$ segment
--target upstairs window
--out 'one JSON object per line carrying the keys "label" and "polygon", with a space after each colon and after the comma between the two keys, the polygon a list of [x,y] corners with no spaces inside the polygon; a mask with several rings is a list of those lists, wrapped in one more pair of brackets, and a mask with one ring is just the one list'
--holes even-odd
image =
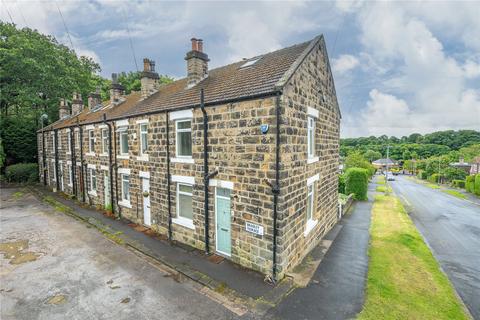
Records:
{"label": "upstairs window", "polygon": [[101,132],[102,146],[102,152],[103,154],[107,154],[108,152],[108,143],[109,145],[108,136],[108,129],[104,128]]}
{"label": "upstairs window", "polygon": [[71,133],[69,132],[67,132],[67,152],[71,152],[71,141],[72,143],[71,137]]}
{"label": "upstairs window", "polygon": [[78,149],[80,148],[80,135],[79,131],[76,131],[75,136],[75,148]]}
{"label": "upstairs window", "polygon": [[308,122],[307,127],[307,137],[308,153],[308,157],[312,159],[315,155],[315,120],[313,117],[309,116],[307,118]]}
{"label": "upstairs window", "polygon": [[126,129],[119,132],[120,140],[120,154],[123,155],[128,155],[129,150],[128,137],[128,132],[126,128],[124,128]]}
{"label": "upstairs window", "polygon": [[192,140],[191,119],[188,120],[180,120],[176,121],[176,149],[177,157],[192,157]]}
{"label": "upstairs window", "polygon": [[94,130],[90,130],[88,131],[89,141],[89,151],[90,153],[94,153],[95,149],[95,141]]}
{"label": "upstairs window", "polygon": [[148,148],[148,124],[146,123],[142,123],[144,124],[140,124],[140,154],[142,155],[147,154]]}

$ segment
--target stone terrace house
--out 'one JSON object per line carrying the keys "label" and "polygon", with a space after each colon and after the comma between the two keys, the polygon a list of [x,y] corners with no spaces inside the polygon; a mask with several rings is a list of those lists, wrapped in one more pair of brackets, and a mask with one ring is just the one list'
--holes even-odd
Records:
{"label": "stone terrace house", "polygon": [[98,93],[90,94],[86,107],[78,94],[74,94],[70,104],[62,100],[60,106],[60,120],[38,132],[38,147],[41,181],[55,190],[63,192],[100,209],[107,209],[119,217],[147,226],[174,241],[226,257],[236,263],[279,280],[300,262],[338,220],[337,189],[340,113],[323,35],[310,41],[210,70],[202,40],[192,39],[192,50],[186,54],[187,76],[170,84],[159,86],[154,62],[145,58],[141,92],[124,95],[124,88],[113,79],[110,102],[102,102]]}

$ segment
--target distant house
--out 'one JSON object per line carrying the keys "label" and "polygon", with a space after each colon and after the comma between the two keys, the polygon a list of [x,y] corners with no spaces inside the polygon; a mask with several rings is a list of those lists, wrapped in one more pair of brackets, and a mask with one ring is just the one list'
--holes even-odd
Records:
{"label": "distant house", "polygon": [[480,174],[480,156],[477,157],[475,157],[472,164],[471,163],[470,171],[470,175]]}
{"label": "distant house", "polygon": [[382,170],[387,168],[387,163],[389,168],[396,168],[399,166],[398,162],[395,161],[391,159],[380,159],[373,161],[372,164],[376,169],[380,169]]}
{"label": "distant house", "polygon": [[450,163],[449,166],[455,168],[464,170],[466,173],[470,173],[472,165],[471,163],[465,162],[463,157],[460,157],[459,162]]}

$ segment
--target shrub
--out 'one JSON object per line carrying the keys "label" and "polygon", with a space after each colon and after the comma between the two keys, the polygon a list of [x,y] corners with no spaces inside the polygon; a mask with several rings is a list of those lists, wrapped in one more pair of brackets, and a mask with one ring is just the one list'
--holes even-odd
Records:
{"label": "shrub", "polygon": [[367,196],[368,182],[369,173],[367,169],[359,168],[351,168],[346,171],[345,188],[346,194],[354,193],[354,199],[359,200],[367,200]]}
{"label": "shrub", "polygon": [[475,177],[474,175],[470,175],[466,177],[465,187],[467,192],[474,193],[474,189]]}
{"label": "shrub", "polygon": [[428,176],[428,181],[434,183],[438,183],[439,181],[440,175],[435,173],[436,174],[432,174],[429,178]]}
{"label": "shrub", "polygon": [[478,174],[475,176],[474,185],[474,193],[479,196],[480,196],[480,174]]}
{"label": "shrub", "polygon": [[427,179],[428,176],[426,171],[421,170],[421,172],[420,170],[417,176],[419,179],[423,179],[423,180]]}
{"label": "shrub", "polygon": [[459,180],[457,179],[452,181],[452,185],[458,188],[465,188],[465,180]]}
{"label": "shrub", "polygon": [[21,164],[16,164],[6,167],[5,174],[6,178],[8,182],[34,182],[38,181],[38,165],[35,163],[19,163]]}
{"label": "shrub", "polygon": [[338,192],[342,194],[345,194],[345,174],[341,174],[339,175],[338,184]]}

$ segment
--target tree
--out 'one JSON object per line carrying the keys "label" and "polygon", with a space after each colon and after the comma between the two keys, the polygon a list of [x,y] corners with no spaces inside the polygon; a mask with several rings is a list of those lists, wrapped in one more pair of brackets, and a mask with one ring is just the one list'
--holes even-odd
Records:
{"label": "tree", "polygon": [[90,58],[82,56],[78,57],[74,51],[63,45],[58,43],[54,37],[41,34],[35,30],[27,28],[19,29],[13,24],[0,22],[0,84],[2,92],[0,99],[1,127],[0,135],[2,139],[8,164],[18,162],[35,161],[36,155],[36,131],[39,127],[39,118],[42,113],[47,113],[51,122],[58,120],[58,107],[60,98],[69,98],[75,90],[85,97],[94,90],[96,85],[100,78],[95,72],[101,71],[99,65]]}
{"label": "tree", "polygon": [[369,149],[362,156],[370,162],[372,162],[381,158],[382,158],[382,154],[380,152]]}
{"label": "tree", "polygon": [[345,167],[346,169],[355,168],[362,168],[367,170],[370,176],[374,175],[375,170],[371,163],[366,160],[361,153],[357,151],[350,154],[346,157],[345,162]]}

